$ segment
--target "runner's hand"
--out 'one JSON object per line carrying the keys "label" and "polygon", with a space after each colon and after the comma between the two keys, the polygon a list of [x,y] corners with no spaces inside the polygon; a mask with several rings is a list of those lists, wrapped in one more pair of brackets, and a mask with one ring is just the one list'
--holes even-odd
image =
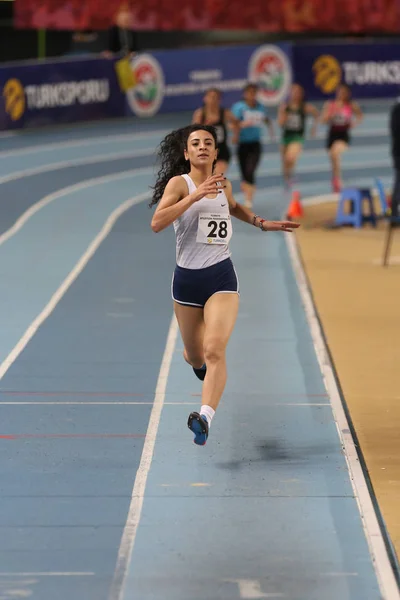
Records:
{"label": "runner's hand", "polygon": [[226,187],[225,183],[226,179],[222,173],[217,175],[213,175],[207,178],[197,189],[195,193],[196,201],[198,201],[208,195],[214,195],[222,191]]}
{"label": "runner's hand", "polygon": [[291,232],[299,227],[300,223],[289,221],[264,221],[262,224],[264,231],[274,231]]}

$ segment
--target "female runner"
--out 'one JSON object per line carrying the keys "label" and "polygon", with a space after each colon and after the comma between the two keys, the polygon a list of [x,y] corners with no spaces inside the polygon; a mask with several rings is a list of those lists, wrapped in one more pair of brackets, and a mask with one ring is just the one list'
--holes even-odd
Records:
{"label": "female runner", "polygon": [[335,100],[326,102],[323,109],[321,121],[329,124],[328,136],[326,145],[330,157],[332,168],[332,188],[334,192],[340,192],[342,186],[341,173],[341,154],[348,149],[350,142],[350,136],[349,131],[360,123],[364,117],[358,104],[351,100],[351,90],[347,84],[341,83],[337,89]]}
{"label": "female runner", "polygon": [[205,93],[203,101],[203,107],[196,110],[193,115],[192,122],[194,124],[211,125],[215,127],[217,135],[218,149],[218,157],[215,169],[215,173],[226,173],[230,162],[231,154],[228,144],[228,134],[227,127],[230,126],[233,128],[237,122],[230,110],[226,109],[221,106],[221,92],[216,88],[210,88]]}
{"label": "female runner", "polygon": [[197,377],[203,381],[202,400],[200,412],[192,412],[188,419],[188,426],[194,434],[194,442],[200,446],[206,443],[211,422],[225,387],[227,376],[225,350],[236,320],[239,302],[239,283],[230,257],[229,242],[232,235],[231,215],[264,231],[290,232],[300,225],[289,221],[266,221],[235,201],[231,184],[222,174],[212,175],[218,153],[216,132],[212,126],[192,125],[172,132],[161,143],[159,154],[161,165],[156,181],[151,205],[157,205],[151,224],[153,231],[158,232],[173,224],[176,236],[176,265],[172,283],[172,294],[175,312],[184,346],[184,358],[192,367]]}
{"label": "female runner", "polygon": [[278,110],[278,123],[282,128],[282,142],[281,146],[282,168],[283,176],[285,187],[290,188],[292,176],[298,159],[302,150],[305,134],[307,116],[312,116],[314,119],[311,131],[311,138],[316,135],[319,112],[315,106],[304,101],[304,88],[298,84],[292,84],[289,101],[281,104]]}
{"label": "female runner", "polygon": [[267,115],[267,108],[257,100],[258,86],[253,83],[248,83],[244,89],[243,94],[243,100],[236,103],[232,108],[232,112],[234,116],[239,122],[234,134],[234,142],[239,141],[238,150],[238,156],[241,174],[241,188],[245,198],[245,206],[251,209],[253,202],[253,197],[256,189],[255,180],[255,173],[262,154],[261,138],[264,124],[268,126],[271,139],[274,140],[274,131],[272,121]]}

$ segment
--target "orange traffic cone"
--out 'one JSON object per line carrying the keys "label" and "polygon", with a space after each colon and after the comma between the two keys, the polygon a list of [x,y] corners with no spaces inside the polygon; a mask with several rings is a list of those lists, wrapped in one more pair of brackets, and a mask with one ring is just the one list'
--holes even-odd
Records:
{"label": "orange traffic cone", "polygon": [[296,219],[303,216],[303,208],[300,199],[300,192],[296,190],[292,192],[292,196],[290,204],[287,213],[287,217],[290,219]]}

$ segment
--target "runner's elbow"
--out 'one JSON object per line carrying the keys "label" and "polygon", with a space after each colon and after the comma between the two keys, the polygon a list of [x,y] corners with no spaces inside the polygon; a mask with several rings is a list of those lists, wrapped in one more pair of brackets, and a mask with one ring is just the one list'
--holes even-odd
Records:
{"label": "runner's elbow", "polygon": [[162,228],[158,219],[155,214],[155,216],[152,219],[151,224],[151,228],[154,233],[157,233],[161,231],[162,229]]}
{"label": "runner's elbow", "polygon": [[170,223],[166,221],[165,217],[161,217],[157,214],[155,214],[151,222],[151,228],[154,233],[158,233],[168,227]]}

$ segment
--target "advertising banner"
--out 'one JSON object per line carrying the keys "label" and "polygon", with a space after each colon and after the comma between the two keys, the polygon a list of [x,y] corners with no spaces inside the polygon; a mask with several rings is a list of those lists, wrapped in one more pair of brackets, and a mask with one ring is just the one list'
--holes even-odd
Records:
{"label": "advertising banner", "polygon": [[118,84],[113,60],[93,59],[62,62],[0,66],[0,130],[65,123],[122,116],[125,110],[125,97],[121,92]]}
{"label": "advertising banner", "polygon": [[316,100],[325,99],[332,95],[340,82],[348,84],[351,88],[354,98],[389,98],[398,96],[400,89],[400,44],[384,44],[358,43],[359,44],[311,45],[300,45],[293,48],[293,67],[294,79],[303,85],[306,91],[307,98]]}
{"label": "advertising banner", "polygon": [[211,86],[222,90],[224,107],[228,107],[241,98],[243,88],[248,81],[257,82],[260,88],[259,100],[267,106],[275,106],[287,96],[291,82],[291,45],[265,45],[260,46],[227,47],[172,51],[138,54],[131,61],[101,58],[8,66],[0,68],[0,129],[20,128],[126,116],[151,117],[159,113],[191,111],[202,105],[204,92]]}
{"label": "advertising banner", "polygon": [[277,45],[226,47],[169,51],[140,54],[132,60],[131,64],[134,74],[135,85],[127,93],[127,104],[132,113],[141,117],[151,116],[159,112],[169,112],[193,110],[201,106],[204,93],[209,87],[217,87],[223,94],[223,103],[226,108],[241,98],[243,87],[248,81],[257,82],[260,88],[259,100],[267,106],[275,106],[286,97],[292,80],[291,69],[291,46],[287,44]]}

